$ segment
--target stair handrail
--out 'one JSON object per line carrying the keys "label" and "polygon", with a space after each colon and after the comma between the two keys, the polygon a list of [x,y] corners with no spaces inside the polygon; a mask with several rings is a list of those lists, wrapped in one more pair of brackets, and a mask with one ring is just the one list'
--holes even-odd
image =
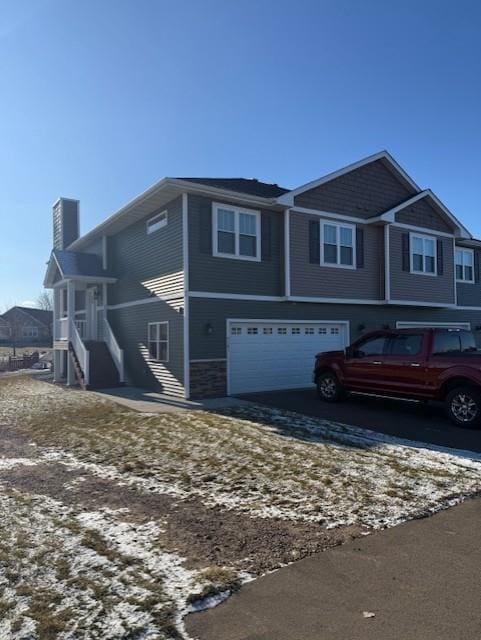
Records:
{"label": "stair handrail", "polygon": [[82,340],[82,339],[73,319],[70,319],[69,328],[69,339],[83,373],[84,381],[85,386],[89,384],[89,378],[90,368],[89,364],[90,354]]}
{"label": "stair handrail", "polygon": [[107,318],[104,318],[103,326],[104,330],[103,335],[104,340],[108,348],[118,372],[120,384],[124,382],[124,354],[123,349],[121,349],[112,330]]}

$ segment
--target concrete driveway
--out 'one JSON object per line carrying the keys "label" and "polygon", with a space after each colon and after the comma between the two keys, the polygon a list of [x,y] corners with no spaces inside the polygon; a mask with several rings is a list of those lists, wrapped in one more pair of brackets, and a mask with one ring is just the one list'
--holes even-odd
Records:
{"label": "concrete driveway", "polygon": [[307,558],[248,584],[223,604],[213,609],[188,616],[186,623],[190,636],[199,640],[471,640],[481,637],[481,610],[479,606],[479,577],[481,573],[481,546],[480,542],[481,502],[472,500],[427,519],[413,521]]}
{"label": "concrete driveway", "polygon": [[286,410],[290,410],[325,419],[369,429],[394,436],[416,440],[439,446],[481,452],[481,430],[463,429],[455,426],[446,418],[441,404],[423,404],[355,395],[348,396],[342,403],[336,404],[323,403],[318,399],[315,388],[305,390],[283,391],[253,394],[243,397],[252,401]]}

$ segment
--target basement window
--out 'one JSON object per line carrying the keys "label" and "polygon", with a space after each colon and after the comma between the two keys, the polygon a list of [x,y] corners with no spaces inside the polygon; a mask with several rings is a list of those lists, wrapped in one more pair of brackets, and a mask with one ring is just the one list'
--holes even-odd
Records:
{"label": "basement window", "polygon": [[168,362],[169,358],[169,323],[167,322],[148,323],[148,342],[149,354],[151,359],[160,362]]}

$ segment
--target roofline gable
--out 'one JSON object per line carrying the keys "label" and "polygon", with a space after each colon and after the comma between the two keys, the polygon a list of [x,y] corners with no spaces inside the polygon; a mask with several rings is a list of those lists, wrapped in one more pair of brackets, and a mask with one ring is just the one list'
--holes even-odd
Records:
{"label": "roofline gable", "polygon": [[383,150],[328,174],[322,177],[307,183],[277,198],[279,204],[294,206],[294,197],[300,194],[327,183],[351,172],[364,166],[380,160],[384,160],[388,162],[396,173],[417,192],[422,191],[416,183],[386,150]]}
{"label": "roofline gable", "polygon": [[458,230],[459,233],[457,237],[465,239],[472,239],[473,237],[469,231],[431,190],[430,188],[422,191],[414,196],[387,211],[379,216],[379,219],[388,222],[394,222],[396,213],[423,199],[428,198],[432,200],[442,211]]}
{"label": "roofline gable", "polygon": [[[47,328],[49,328],[49,324],[44,322],[41,320],[32,315],[28,312],[28,309],[20,306],[15,305],[5,312],[6,313],[7,313],[14,310],[14,309],[20,312],[31,320],[32,320],[42,325]],[[5,321],[10,324],[8,320]]]}

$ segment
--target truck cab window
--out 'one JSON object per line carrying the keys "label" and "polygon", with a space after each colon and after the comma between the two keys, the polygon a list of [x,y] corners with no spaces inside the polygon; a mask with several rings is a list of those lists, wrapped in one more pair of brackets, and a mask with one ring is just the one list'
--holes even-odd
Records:
{"label": "truck cab window", "polygon": [[418,334],[401,334],[392,338],[390,342],[390,347],[389,351],[390,355],[401,356],[414,356],[420,354],[422,350],[423,336]]}
{"label": "truck cab window", "polygon": [[457,354],[461,353],[461,346],[460,331],[439,331],[441,332],[436,332],[434,338],[433,355]]}

